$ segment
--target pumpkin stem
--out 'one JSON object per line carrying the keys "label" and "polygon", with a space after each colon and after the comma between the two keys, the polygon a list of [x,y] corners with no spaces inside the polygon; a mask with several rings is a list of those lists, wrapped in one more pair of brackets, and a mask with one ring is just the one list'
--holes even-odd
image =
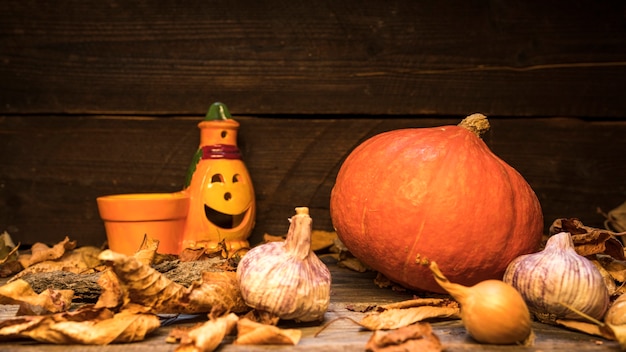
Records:
{"label": "pumpkin stem", "polygon": [[480,113],[475,113],[468,116],[461,121],[458,126],[462,127],[470,131],[480,138],[489,130],[490,126],[486,116]]}

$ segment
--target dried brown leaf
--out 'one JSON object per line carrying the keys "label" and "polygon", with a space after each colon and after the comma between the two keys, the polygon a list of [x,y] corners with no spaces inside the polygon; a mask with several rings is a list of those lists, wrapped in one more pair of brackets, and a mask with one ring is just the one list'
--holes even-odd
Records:
{"label": "dried brown leaf", "polygon": [[[315,252],[323,250],[333,246],[338,238],[337,233],[333,231],[315,230],[311,230],[311,250],[315,251]],[[265,233],[263,236],[263,243],[272,242],[280,242],[285,240],[286,235],[278,236]]]}
{"label": "dried brown leaf", "polygon": [[594,260],[590,260],[596,267],[600,273],[607,288],[610,297],[611,296],[613,295],[617,292],[618,288],[616,284],[615,279],[602,265],[597,259],[592,259]]}
{"label": "dried brown leaf", "polygon": [[264,233],[263,238],[263,243],[274,242],[280,242],[285,240],[285,236],[279,236],[273,235],[266,233]]}
{"label": "dried brown leaf", "polygon": [[389,287],[393,285],[393,283],[384,275],[379,272],[378,272],[376,277],[374,280],[374,282],[378,287],[383,288]]}
{"label": "dried brown leaf", "polygon": [[23,270],[13,277],[12,276],[11,281],[32,274],[57,271],[64,271],[79,274],[98,271],[101,264],[98,256],[101,251],[99,248],[90,246],[86,246],[67,251],[60,257],[54,260],[48,260],[34,264]]}
{"label": "dried brown leaf", "polygon": [[122,288],[127,294],[126,304],[134,303],[143,306],[149,311],[155,313],[204,313],[211,312],[215,314],[229,311],[242,312],[249,309],[245,304],[241,295],[235,272],[203,272],[201,281],[195,282],[188,288],[174,282],[169,279],[149,266],[143,264],[136,258],[107,250],[101,253],[100,259],[107,261],[118,278]]}
{"label": "dried brown leaf", "polygon": [[26,316],[0,322],[0,339],[5,340],[20,338],[29,338],[41,342],[59,344],[73,344],[102,345],[112,343],[125,343],[143,340],[146,335],[160,326],[159,318],[151,314],[143,314],[128,310],[115,314],[107,309],[86,306],[76,311],[60,313],[50,315]]}
{"label": "dried brown leaf", "polygon": [[131,312],[124,310],[119,313],[115,314],[112,318],[98,321],[68,321],[56,323],[50,326],[43,332],[44,336],[50,336],[49,333],[53,332],[61,339],[49,339],[44,341],[59,344],[70,344],[103,345],[111,343],[128,343],[143,340],[147,334],[157,329],[160,325],[160,321],[157,315]]}
{"label": "dried brown leaf", "polygon": [[18,247],[13,242],[8,232],[4,231],[0,236],[0,264],[3,264],[10,260],[14,260],[17,259],[17,255],[16,255]]}
{"label": "dried brown leaf", "polygon": [[382,312],[376,312],[370,313],[364,316],[358,324],[369,330],[385,330],[396,329],[410,325],[427,319],[442,318],[449,318],[460,319],[460,307],[453,307],[446,306],[442,307],[436,306],[420,306],[403,309],[389,309]]}
{"label": "dried brown leaf", "polygon": [[105,270],[99,277],[97,282],[101,289],[101,293],[95,305],[98,308],[117,308],[123,305],[126,300],[126,292],[121,285],[118,278],[112,270]]}
{"label": "dried brown leaf", "polygon": [[31,286],[24,280],[19,279],[6,284],[0,287],[0,304],[15,304],[21,306],[17,315],[36,315],[61,312],[69,310],[74,292],[71,290],[57,290],[49,289],[45,290],[39,294],[35,293]]}
{"label": "dried brown leaf", "polygon": [[0,236],[0,277],[7,277],[19,272],[24,269],[18,260],[18,251],[19,245],[16,246],[13,242],[8,232],[4,231]]}
{"label": "dried brown leaf", "polygon": [[375,285],[376,285],[381,288],[384,288],[391,287],[392,290],[398,292],[402,292],[406,291],[406,288],[393,282],[390,280],[384,275],[379,272],[378,272],[376,277],[374,280]]}
{"label": "dried brown leaf", "polygon": [[603,337],[617,341],[619,343],[621,351],[626,351],[626,325],[610,325],[606,324],[603,329],[606,334],[612,337],[611,338],[604,336]]}
{"label": "dried brown leaf", "polygon": [[193,248],[184,248],[181,252],[178,257],[181,262],[196,261],[219,257],[225,259],[235,259],[240,257],[247,252],[250,248],[239,248],[233,251],[227,244],[225,240],[223,240],[216,244],[212,241],[196,241]]}
{"label": "dried brown leaf", "polygon": [[70,241],[67,235],[63,240],[52,247],[40,242],[34,244],[31,248],[31,254],[21,254],[18,259],[24,268],[26,268],[34,264],[50,260],[60,259],[66,251],[76,248],[76,241]]}
{"label": "dried brown leaf", "polygon": [[[626,232],[626,201],[620,205],[614,209],[613,209],[606,214],[602,214],[606,216],[605,226],[606,228],[618,232]],[[602,212],[599,208],[599,212],[602,213]]]}
{"label": "dried brown leaf", "polygon": [[214,319],[210,320],[187,331],[177,331],[177,336],[173,337],[180,340],[180,344],[176,350],[177,352],[186,351],[201,351],[205,352],[214,351],[220,344],[226,335],[230,334],[230,333],[236,325],[239,318],[233,313]]}
{"label": "dried brown leaf", "polygon": [[624,249],[620,241],[613,236],[619,236],[625,234],[620,234],[607,230],[585,226],[579,219],[571,218],[556,219],[550,227],[549,234],[554,235],[561,232],[569,232],[574,243],[576,252],[580,255],[587,256],[603,253],[610,255],[619,260],[625,260]]}
{"label": "dried brown leaf", "polygon": [[626,282],[626,261],[622,260],[618,260],[608,255],[597,255],[596,258],[597,262],[610,274],[613,279],[621,283]]}
{"label": "dried brown leaf", "polygon": [[315,251],[319,251],[330,247],[334,245],[335,241],[338,237],[336,232],[332,231],[316,230],[312,230],[311,235],[311,250]]}
{"label": "dried brown leaf", "polygon": [[253,309],[248,312],[242,317],[256,322],[268,325],[277,325],[280,320],[280,318],[274,314],[266,311],[261,311]]}
{"label": "dried brown leaf", "polygon": [[22,316],[0,321],[0,341],[6,341],[24,338],[28,338],[28,332],[33,330],[43,321],[50,318],[47,316],[27,315],[29,316]]}
{"label": "dried brown leaf", "polygon": [[297,345],[300,340],[302,335],[302,331],[298,329],[281,329],[276,326],[259,323],[246,318],[241,318],[237,324],[237,329],[238,333],[237,338],[233,343],[237,345],[264,345],[268,344],[277,345]]}
{"label": "dried brown leaf", "polygon": [[220,249],[218,250],[206,248],[187,248],[180,252],[179,259],[182,262],[187,262],[205,260],[203,259],[218,257],[222,257],[222,250]]}
{"label": "dried brown leaf", "polygon": [[596,324],[577,320],[567,320],[557,319],[556,322],[558,324],[568,328],[574,330],[591,335],[596,336],[602,337],[610,340],[614,340],[614,336],[604,328]]}
{"label": "dried brown leaf", "polygon": [[337,264],[338,264],[338,266],[344,267],[357,272],[365,272],[369,270],[369,268],[358,259],[354,257],[347,257],[339,260]]}
{"label": "dried brown leaf", "polygon": [[419,323],[389,331],[382,331],[378,330],[373,332],[365,347],[366,351],[374,352],[393,351],[412,351],[435,352],[442,351],[443,347],[438,337],[433,333],[432,328],[429,323]]}
{"label": "dried brown leaf", "polygon": [[384,305],[380,306],[380,308],[385,310],[392,309],[400,309],[416,307],[425,306],[444,307],[448,307],[459,308],[458,303],[447,298],[416,298],[414,299],[391,303]]}
{"label": "dried brown leaf", "polygon": [[151,265],[156,255],[158,247],[160,242],[157,240],[147,236],[145,234],[139,249],[133,255],[137,260],[145,265]]}
{"label": "dried brown leaf", "polygon": [[231,311],[237,313],[247,312],[250,308],[246,305],[241,293],[235,272],[211,272],[207,271],[202,273],[202,281],[195,283],[186,290],[184,299],[187,303],[186,306],[187,312],[204,312],[209,311],[214,314],[222,314]]}

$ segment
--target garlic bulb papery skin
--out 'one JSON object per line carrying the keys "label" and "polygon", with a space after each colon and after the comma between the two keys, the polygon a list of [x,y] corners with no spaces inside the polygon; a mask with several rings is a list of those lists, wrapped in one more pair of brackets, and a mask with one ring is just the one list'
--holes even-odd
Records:
{"label": "garlic bulb papery skin", "polygon": [[237,276],[243,298],[247,305],[258,310],[269,312],[285,320],[294,320],[304,322],[323,320],[324,315],[328,308],[330,301],[331,274],[327,266],[310,250],[312,220],[306,207],[298,207],[295,214],[290,220],[290,227],[285,241],[265,243],[251,249],[240,261],[237,268]]}
{"label": "garlic bulb papery skin", "polygon": [[609,294],[602,275],[592,262],[576,253],[572,239],[569,233],[561,232],[549,238],[544,249],[539,252],[518,257],[510,263],[505,272],[503,280],[517,289],[523,296],[530,310],[539,321],[546,322],[554,322],[558,319],[567,319],[578,320],[585,319],[568,307],[584,313],[598,320],[602,319],[609,305]]}

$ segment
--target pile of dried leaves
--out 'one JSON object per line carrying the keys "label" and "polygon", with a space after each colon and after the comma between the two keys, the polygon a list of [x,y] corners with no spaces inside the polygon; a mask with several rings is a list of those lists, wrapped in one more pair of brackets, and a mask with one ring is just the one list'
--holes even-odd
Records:
{"label": "pile of dried leaves", "polygon": [[[173,281],[157,270],[155,263],[165,260],[156,251],[159,243],[146,240],[141,249],[132,256],[90,247],[76,248],[76,243],[67,238],[51,247],[39,243],[34,245],[30,253],[20,255],[7,233],[0,238],[4,246],[4,258],[0,265],[15,274],[8,283],[0,287],[0,304],[16,306],[16,316],[0,321],[0,341],[26,338],[41,342],[59,344],[100,344],[139,342],[162,325],[160,317],[166,314],[204,314],[208,320],[192,328],[175,328],[166,342],[179,343],[178,351],[212,351],[236,326],[238,335],[235,344],[297,344],[301,336],[301,330],[278,328],[278,319],[267,319],[261,314],[253,314],[241,297],[232,260],[221,249],[214,253],[192,251],[186,253],[187,263],[178,259],[161,263],[200,268],[198,277],[186,285]],[[96,278],[99,291],[97,302],[71,309],[75,300],[81,301],[72,289],[45,289],[37,294],[26,280],[41,273],[54,275],[72,273]],[[210,265],[199,265],[197,258]]]}
{"label": "pile of dried leaves", "polygon": [[[180,256],[165,256],[157,253],[158,242],[147,240],[132,257],[93,247],[77,247],[75,242],[66,238],[51,247],[41,243],[34,244],[28,253],[21,254],[7,233],[0,236],[0,271],[3,277],[12,276],[8,283],[0,287],[0,304],[14,306],[17,315],[0,321],[0,341],[26,338],[43,343],[100,345],[140,341],[162,325],[162,317],[181,314],[205,315],[205,321],[192,326],[178,326],[172,329],[165,342],[178,344],[177,351],[212,351],[224,342],[225,337],[237,332],[232,344],[241,345],[252,344],[297,345],[302,337],[302,330],[277,327],[278,318],[249,309],[242,299],[236,278],[236,263],[241,253],[228,253],[224,250],[189,249],[182,252]],[[381,306],[369,311],[359,323],[360,327],[374,332],[367,346],[370,351],[384,351],[391,347],[419,346],[426,351],[441,351],[441,345],[428,323],[414,324],[432,317],[458,317],[459,308],[454,301],[426,299],[405,302],[394,305]],[[313,231],[312,248],[326,256],[333,257],[342,265],[361,272],[368,270],[345,249],[334,232]],[[284,240],[284,236],[265,235],[265,241]]]}
{"label": "pile of dried leaves", "polygon": [[[11,277],[7,284],[0,286],[0,304],[14,306],[17,315],[0,321],[0,341],[26,338],[41,342],[59,344],[90,344],[99,345],[140,341],[163,325],[163,317],[190,313],[207,318],[193,326],[178,326],[172,329],[165,342],[178,344],[176,351],[211,351],[223,344],[227,336],[232,336],[232,343],[238,345],[297,345],[302,337],[302,329],[279,328],[277,318],[249,308],[242,299],[236,278],[236,263],[245,252],[229,253],[222,247],[212,251],[205,248],[184,250],[179,256],[160,255],[156,251],[158,243],[147,239],[134,255],[128,256],[94,247],[77,247],[76,242],[66,238],[52,247],[40,243],[33,245],[28,253],[21,254],[7,232],[0,236],[0,277]],[[321,334],[338,319],[351,319],[359,329],[373,332],[364,349],[368,351],[442,351],[443,346],[427,321],[431,319],[460,319],[460,308],[458,303],[448,298],[418,298],[385,305],[345,308],[363,314],[359,322],[345,316],[329,322],[319,330],[316,336]],[[611,230],[588,227],[576,219],[556,219],[550,229],[550,235],[565,231],[571,234],[577,252],[594,262],[603,274],[608,288],[614,298],[620,297],[626,289],[626,257],[621,239],[626,233],[626,203],[621,207],[605,215]],[[313,230],[311,247],[321,257],[333,257],[339,265],[358,272],[369,270],[344,247],[334,232]],[[619,329],[607,330],[601,322],[557,321],[563,326],[607,339],[618,340],[626,351],[626,331],[622,334]],[[265,234],[265,241],[283,241],[284,237]],[[375,281],[380,286],[393,286],[380,276]],[[33,277],[46,278],[38,286]]]}

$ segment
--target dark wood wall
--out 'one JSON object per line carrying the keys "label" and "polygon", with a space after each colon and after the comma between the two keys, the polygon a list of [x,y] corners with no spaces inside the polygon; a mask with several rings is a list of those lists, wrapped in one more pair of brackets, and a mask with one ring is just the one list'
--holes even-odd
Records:
{"label": "dark wood wall", "polygon": [[212,102],[225,102],[241,125],[239,143],[256,187],[259,212],[253,240],[265,233],[283,234],[295,206],[308,205],[317,228],[332,229],[328,213],[329,193],[342,160],[363,139],[389,129],[458,123],[465,115],[479,111],[491,117],[493,129],[485,138],[490,147],[525,176],[540,198],[548,226],[556,217],[578,217],[588,224],[601,226],[603,219],[596,209],[610,210],[626,200],[626,9],[623,1],[527,2],[491,1],[262,1],[236,0],[203,2],[117,1],[59,1],[9,0],[0,2],[0,231],[8,230],[17,241],[28,244],[38,241],[55,242],[67,234],[82,244],[101,244],[106,236],[95,205],[96,196],[113,193],[174,191],[182,188],[186,169],[199,140],[197,125]]}

